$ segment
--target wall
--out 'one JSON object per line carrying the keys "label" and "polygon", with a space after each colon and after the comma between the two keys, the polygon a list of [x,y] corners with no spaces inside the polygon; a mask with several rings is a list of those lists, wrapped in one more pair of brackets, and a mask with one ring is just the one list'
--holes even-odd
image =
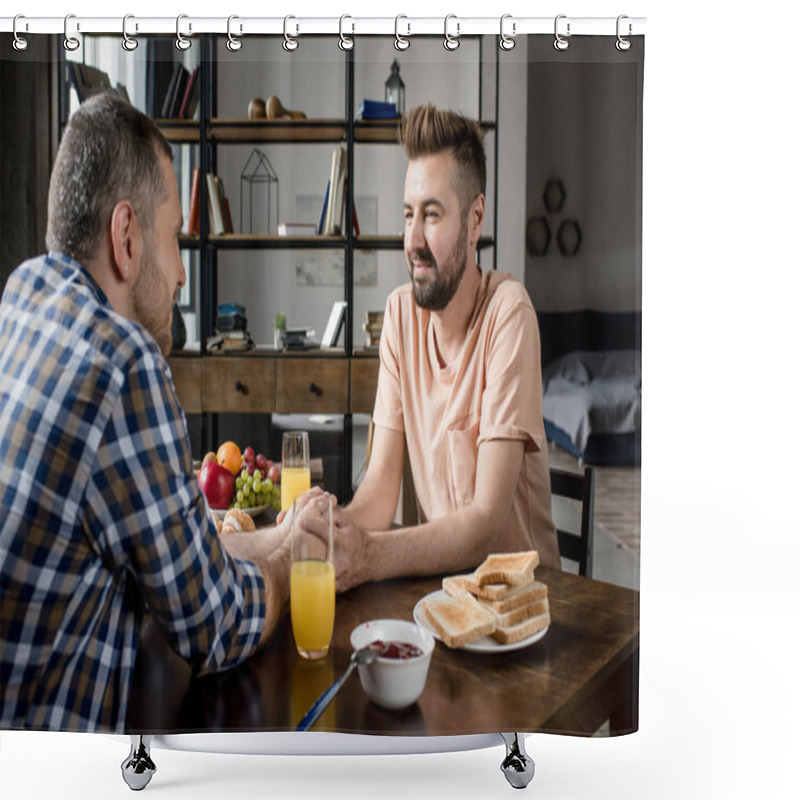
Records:
{"label": "wall", "polygon": [[[246,49],[231,55],[221,41],[218,47],[218,118],[246,117],[249,99],[276,94],[286,108],[303,110],[310,118],[344,118],[345,77],[344,61],[335,36],[303,40],[298,51],[287,55],[278,40],[248,42]],[[440,39],[416,40],[405,54],[393,48],[393,39],[361,38],[356,42],[355,107],[365,98],[382,100],[392,60],[397,58],[401,65],[400,75],[406,86],[406,108],[428,101],[478,118],[479,49],[476,41],[464,41],[456,52],[445,52]],[[271,343],[274,314],[283,310],[290,326],[310,326],[320,338],[333,302],[343,296],[343,287],[298,287],[295,276],[295,251],[245,251],[219,251],[219,303],[237,301],[247,307],[250,328],[257,342]],[[523,276],[524,174],[518,167],[524,161],[525,83],[527,79],[524,46],[505,55],[501,74],[501,130],[487,133],[489,196],[485,233],[492,234],[494,214],[494,137],[499,135],[501,186],[498,268]],[[280,220],[317,222],[329,173],[333,144],[310,145],[258,145],[269,158],[279,177]],[[365,228],[365,213],[359,213],[363,233],[400,234],[403,228],[402,202],[406,160],[400,146],[390,144],[356,144],[354,179],[357,214],[361,197],[374,197],[377,201],[377,227],[371,231]],[[365,342],[361,326],[367,310],[383,310],[388,292],[408,279],[403,251],[376,252],[377,285],[355,288],[354,341],[357,346]],[[231,203],[234,226],[239,227],[241,171],[254,146],[225,145],[218,148],[218,168]],[[493,63],[483,67],[484,119],[494,119],[495,67]],[[294,195],[317,194],[319,205],[309,219],[295,218]],[[254,188],[255,206],[260,203],[263,230],[266,211],[266,186]],[[496,37],[487,37],[487,58],[494,60]],[[492,265],[493,255],[491,248],[481,255],[484,264]],[[242,202],[249,208],[247,189]]]}
{"label": "wall", "polygon": [[[551,37],[538,37],[531,41],[528,72],[527,145],[527,217],[546,215],[553,237],[546,255],[526,258],[526,285],[538,310],[556,311],[589,308],[608,311],[641,310],[641,135],[642,47],[631,53],[620,54],[608,37],[584,37],[573,40],[567,52],[556,52]],[[568,258],[560,254],[554,238],[561,220],[567,218],[578,220],[583,237],[577,255]],[[542,197],[548,179],[561,179],[567,196],[561,213],[547,214]]]}

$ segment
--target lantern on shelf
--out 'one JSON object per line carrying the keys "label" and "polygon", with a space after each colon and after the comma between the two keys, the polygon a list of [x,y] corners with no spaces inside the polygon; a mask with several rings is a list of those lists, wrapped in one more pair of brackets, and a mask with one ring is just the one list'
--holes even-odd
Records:
{"label": "lantern on shelf", "polygon": [[385,102],[394,104],[398,116],[402,116],[404,112],[405,102],[405,86],[399,74],[400,66],[396,58],[391,65],[391,73],[385,84]]}

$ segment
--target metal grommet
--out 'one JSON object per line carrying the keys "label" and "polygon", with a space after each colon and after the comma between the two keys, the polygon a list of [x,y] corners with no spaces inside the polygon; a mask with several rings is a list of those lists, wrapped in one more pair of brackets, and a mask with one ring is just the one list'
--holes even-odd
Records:
{"label": "metal grommet", "polygon": [[[407,15],[398,15],[395,19],[395,38],[394,47],[399,51],[403,51],[409,48],[411,42],[406,38],[401,36],[399,32],[399,21],[402,19],[407,19]],[[407,36],[410,36],[410,24],[407,24],[408,29]]]}
{"label": "metal grommet", "polygon": [[[129,52],[135,50],[138,46],[138,39],[131,37],[129,37],[127,33],[127,21],[132,18],[135,18],[133,14],[124,15],[122,27],[122,34],[123,38],[121,44],[122,48]],[[138,24],[136,24],[135,28],[138,32]]]}
{"label": "metal grommet", "polygon": [[[235,15],[231,15],[228,19],[227,28],[227,32],[228,40],[226,44],[227,49],[231,52],[238,52],[242,47],[242,41],[232,35],[231,24],[234,19],[239,19],[239,17]],[[240,34],[242,29],[240,24]]]}
{"label": "metal grommet", "polygon": [[[616,30],[617,40],[615,44],[616,47],[619,51],[624,52],[630,49],[631,43],[629,39],[621,35],[621,20],[630,18],[626,15],[620,15],[617,19]],[[631,35],[632,31],[632,26],[629,22],[628,27],[628,35]]]}
{"label": "metal grommet", "polygon": [[[298,48],[299,42],[288,34],[288,28],[287,30],[288,21],[296,19],[293,15],[287,15],[284,19],[284,23],[283,27],[284,37],[283,48],[288,52],[293,52]],[[299,26],[297,26],[298,31],[299,33]]]}
{"label": "metal grommet", "polygon": [[455,14],[449,14],[445,17],[444,26],[444,38],[443,45],[447,51],[454,51],[459,47],[460,43],[458,37],[460,34],[460,23],[456,21],[456,32],[455,36],[451,36],[448,31],[448,23],[450,19],[455,19],[457,18]]}
{"label": "metal grommet", "polygon": [[[345,19],[353,19],[350,15],[345,14],[340,17],[339,26],[339,33],[340,39],[338,45],[344,51],[348,51],[353,49],[354,45],[354,39],[349,36],[345,36],[343,32],[343,23]],[[355,33],[355,24],[353,23],[351,32]]]}
{"label": "metal grommet", "polygon": [[80,45],[80,40],[75,37],[70,36],[68,30],[68,20],[77,16],[74,14],[69,14],[65,16],[64,27],[64,40],[63,45],[65,49],[71,52],[77,50]]}
{"label": "metal grommet", "polygon": [[513,49],[515,45],[515,41],[512,36],[516,34],[516,23],[512,21],[512,35],[510,36],[506,35],[503,29],[505,20],[511,18],[512,14],[504,14],[500,20],[500,38],[499,45],[502,49],[507,51]]}
{"label": "metal grommet", "polygon": [[[24,15],[16,15],[13,20],[13,41],[12,43],[15,50],[19,51],[23,51],[27,49],[29,43],[25,38],[20,36],[17,31],[17,24],[19,19],[25,19]],[[26,22],[26,31],[28,26]]]}
{"label": "metal grommet", "polygon": [[[555,17],[554,30],[555,39],[554,44],[555,49],[562,51],[566,50],[569,46],[569,40],[560,34],[558,28],[559,20],[568,18],[565,14],[560,14]],[[567,37],[571,35],[571,25],[568,21],[567,26]]]}
{"label": "metal grommet", "polygon": [[[191,40],[182,35],[180,28],[181,19],[188,18],[188,14],[179,14],[176,20],[176,41],[175,45],[178,50],[185,51],[191,47]],[[191,32],[191,23],[189,28]]]}

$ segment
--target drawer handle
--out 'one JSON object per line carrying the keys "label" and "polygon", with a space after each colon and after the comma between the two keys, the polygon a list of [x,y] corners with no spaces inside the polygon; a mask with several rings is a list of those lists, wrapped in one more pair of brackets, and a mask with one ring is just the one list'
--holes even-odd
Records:
{"label": "drawer handle", "polygon": [[309,392],[321,398],[323,392],[322,388],[318,386],[314,381],[309,386]]}
{"label": "drawer handle", "polygon": [[235,384],[235,390],[245,395],[249,394],[248,387],[239,380],[237,380]]}

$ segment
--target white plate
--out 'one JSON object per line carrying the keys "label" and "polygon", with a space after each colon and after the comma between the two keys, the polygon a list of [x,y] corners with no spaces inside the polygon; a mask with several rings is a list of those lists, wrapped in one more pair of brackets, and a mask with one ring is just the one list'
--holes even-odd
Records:
{"label": "white plate", "polygon": [[[480,653],[500,653],[513,651],[525,648],[542,639],[549,629],[549,625],[542,630],[517,642],[509,644],[502,644],[488,636],[481,637],[459,648],[469,652]],[[444,590],[437,590],[423,598],[414,606],[413,615],[415,622],[430,632],[440,642],[441,638],[428,621],[422,607],[423,601],[449,596]]]}
{"label": "white plate", "polygon": [[[267,505],[259,505],[259,506],[244,509],[240,509],[252,517],[253,518],[258,516],[271,507]],[[224,517],[228,509],[211,509],[215,516],[221,519]]]}

